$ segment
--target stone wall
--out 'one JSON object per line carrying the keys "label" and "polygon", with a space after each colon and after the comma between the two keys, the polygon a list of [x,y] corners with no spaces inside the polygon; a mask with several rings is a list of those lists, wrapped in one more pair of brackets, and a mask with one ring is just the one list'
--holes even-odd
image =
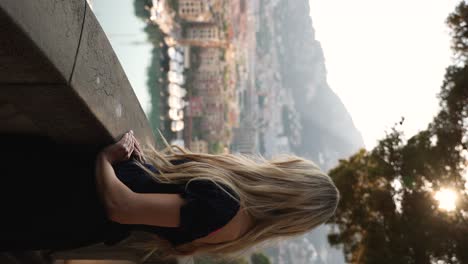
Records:
{"label": "stone wall", "polygon": [[33,1],[23,0],[7,0],[0,2],[0,132],[29,133],[38,133],[47,135],[59,142],[81,143],[99,146],[106,145],[126,131],[132,128],[143,142],[153,144],[153,135],[145,115],[115,54],[106,36],[85,0],[37,0]]}
{"label": "stone wall", "polygon": [[[10,135],[10,141],[26,136],[44,136],[64,147],[71,146],[79,151],[97,150],[111,143],[125,132],[132,129],[143,144],[154,145],[154,137],[147,119],[119,62],[106,36],[85,0],[1,0],[0,5],[0,135],[5,142],[10,142],[5,137]],[[63,253],[62,257],[74,258],[112,258],[112,249],[99,246],[82,251]],[[36,253],[26,253],[16,256],[6,254],[0,255],[0,259],[11,259],[11,263],[27,263],[21,257],[29,258],[29,263],[47,263],[31,258]],[[115,258],[138,260],[148,252],[119,248],[120,255]],[[21,164],[27,164],[29,156],[12,157]],[[79,177],[71,172],[63,177]],[[95,165],[90,163],[79,166],[91,166]],[[38,172],[37,176],[41,176],[43,172]],[[21,154],[29,151],[25,149]]]}

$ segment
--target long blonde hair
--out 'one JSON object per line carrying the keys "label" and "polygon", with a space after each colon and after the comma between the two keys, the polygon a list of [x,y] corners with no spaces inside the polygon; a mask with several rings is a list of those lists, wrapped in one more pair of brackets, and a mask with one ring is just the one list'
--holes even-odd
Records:
{"label": "long blonde hair", "polygon": [[[240,205],[254,221],[253,227],[241,237],[233,241],[216,244],[208,244],[197,242],[193,242],[173,247],[168,242],[158,238],[152,244],[168,255],[191,255],[195,253],[227,254],[234,253],[272,239],[287,238],[305,233],[315,227],[325,222],[333,215],[339,200],[339,192],[329,176],[324,173],[312,162],[303,158],[291,155],[286,155],[269,160],[259,157],[251,157],[243,155],[226,154],[216,155],[191,152],[178,146],[171,146],[160,152],[152,148],[144,150],[146,162],[158,168],[161,174],[156,174],[142,166],[151,175],[159,182],[186,183],[195,180],[211,180],[221,188],[223,184],[231,188],[238,196]],[[170,161],[176,159],[187,159],[191,161],[174,166]]]}

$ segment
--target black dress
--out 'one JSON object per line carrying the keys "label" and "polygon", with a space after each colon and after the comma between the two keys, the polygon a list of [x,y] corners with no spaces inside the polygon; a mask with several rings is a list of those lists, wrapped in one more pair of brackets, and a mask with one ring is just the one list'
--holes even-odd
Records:
{"label": "black dress", "polygon": [[[181,217],[180,226],[176,228],[136,225],[123,225],[112,222],[107,217],[96,192],[94,169],[95,156],[51,147],[50,143],[38,145],[37,140],[29,143],[37,145],[27,151],[30,156],[27,163],[15,156],[25,153],[21,146],[12,146],[7,156],[1,156],[0,168],[2,183],[0,187],[0,251],[27,250],[67,250],[103,242],[110,246],[124,239],[134,230],[153,232],[177,245],[205,236],[227,224],[239,210],[239,203],[210,181],[194,181],[189,184],[162,184],[157,182],[132,161],[123,162],[114,167],[117,176],[127,186],[137,193],[178,193],[187,201],[180,209]],[[8,143],[3,141],[3,148],[8,150]],[[222,187],[237,197],[226,185]],[[158,171],[150,165],[145,165],[150,169]],[[22,151],[14,153],[18,148]]]}
{"label": "black dress", "polygon": [[[218,187],[215,183],[205,180],[197,180],[193,181],[188,184],[164,184],[156,182],[153,178],[136,165],[134,161],[129,161],[118,165],[114,167],[117,177],[126,185],[135,192],[140,193],[178,193],[186,202],[180,209],[180,223],[179,227],[173,228],[142,225],[120,225],[122,228],[121,233],[115,232],[117,238],[121,238],[123,233],[128,235],[131,230],[145,231],[155,233],[168,240],[174,245],[178,245],[189,242],[207,235],[219,229],[225,225],[235,216],[239,209],[239,203]],[[222,188],[229,192],[234,197],[239,198],[229,187],[222,185]],[[149,169],[157,173],[157,169],[148,164],[144,165]],[[171,162],[175,165],[189,161],[180,160]],[[107,240],[108,244],[116,241]]]}

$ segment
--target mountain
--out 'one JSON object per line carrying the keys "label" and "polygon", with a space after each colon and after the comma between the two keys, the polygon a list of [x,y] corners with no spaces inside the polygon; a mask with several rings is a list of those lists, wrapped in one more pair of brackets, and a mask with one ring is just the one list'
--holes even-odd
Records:
{"label": "mountain", "polygon": [[363,138],[353,123],[352,119],[339,97],[332,91],[327,82],[327,74],[324,55],[319,41],[315,39],[315,33],[312,22],[308,0],[302,0],[288,1],[284,0],[278,2],[274,9],[274,17],[276,22],[274,26],[276,38],[282,40],[275,42],[276,49],[284,51],[279,53],[280,69],[283,87],[291,89],[297,112],[301,113],[302,133],[302,143],[293,147],[294,152],[317,161],[323,161],[323,169],[329,169],[336,164],[337,160],[349,156],[364,146]]}
{"label": "mountain", "polygon": [[[283,128],[279,135],[288,137],[291,152],[317,162],[323,170],[327,171],[337,165],[339,159],[347,158],[365,145],[363,138],[354,124],[350,114],[340,99],[333,91],[327,83],[327,73],[323,51],[319,41],[315,39],[315,31],[313,27],[308,0],[260,0],[258,13],[257,50],[257,57],[258,65],[256,74],[258,78],[257,84],[260,90],[276,90],[271,93],[281,95],[276,103],[285,113],[282,119]],[[319,227],[305,235],[291,240],[281,242],[278,247],[269,248],[266,253],[273,259],[274,263],[344,263],[342,249],[332,248],[328,245],[327,236],[330,226],[325,225]],[[266,145],[275,143],[275,137],[268,139]],[[290,125],[298,120],[299,125]],[[299,135],[300,140],[293,139]],[[280,85],[275,84],[280,81]]]}

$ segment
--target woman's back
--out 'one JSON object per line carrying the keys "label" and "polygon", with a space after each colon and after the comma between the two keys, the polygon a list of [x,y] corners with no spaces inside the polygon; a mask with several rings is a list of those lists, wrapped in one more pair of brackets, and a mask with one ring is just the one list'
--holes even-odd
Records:
{"label": "woman's back", "polygon": [[[179,194],[185,201],[180,210],[180,226],[172,228],[142,225],[134,225],[128,228],[131,230],[141,230],[157,234],[171,242],[174,245],[178,245],[192,241],[204,237],[226,225],[238,212],[240,207],[239,202],[223,191],[219,186],[212,182],[207,180],[196,180],[186,184],[160,183],[158,182],[145,172],[133,161],[127,161],[114,166],[117,177],[126,185],[136,193],[166,193]],[[190,160],[177,160],[170,162],[175,165],[181,164]],[[157,169],[150,165],[146,164],[145,167],[157,173]],[[237,196],[225,186],[222,187],[231,193],[231,195]]]}
{"label": "woman's back", "polygon": [[[185,184],[164,184],[157,182],[132,161],[123,162],[114,166],[118,178],[134,192],[143,193],[178,193],[187,200],[187,204],[181,209],[183,228],[170,228],[138,225],[126,226],[109,221],[96,192],[95,175],[95,156],[92,152],[78,153],[73,149],[58,146],[45,137],[25,137],[18,140],[2,142],[8,155],[3,155],[0,165],[2,180],[0,187],[0,204],[4,210],[0,223],[0,251],[15,250],[51,249],[58,250],[75,248],[101,242],[115,244],[128,236],[132,230],[141,230],[156,233],[176,244],[188,242],[206,235],[226,224],[236,213],[239,207],[238,203],[228,196],[214,184],[205,182],[192,182],[187,190]],[[8,142],[21,142],[19,145]],[[152,171],[156,169],[147,165]]]}

